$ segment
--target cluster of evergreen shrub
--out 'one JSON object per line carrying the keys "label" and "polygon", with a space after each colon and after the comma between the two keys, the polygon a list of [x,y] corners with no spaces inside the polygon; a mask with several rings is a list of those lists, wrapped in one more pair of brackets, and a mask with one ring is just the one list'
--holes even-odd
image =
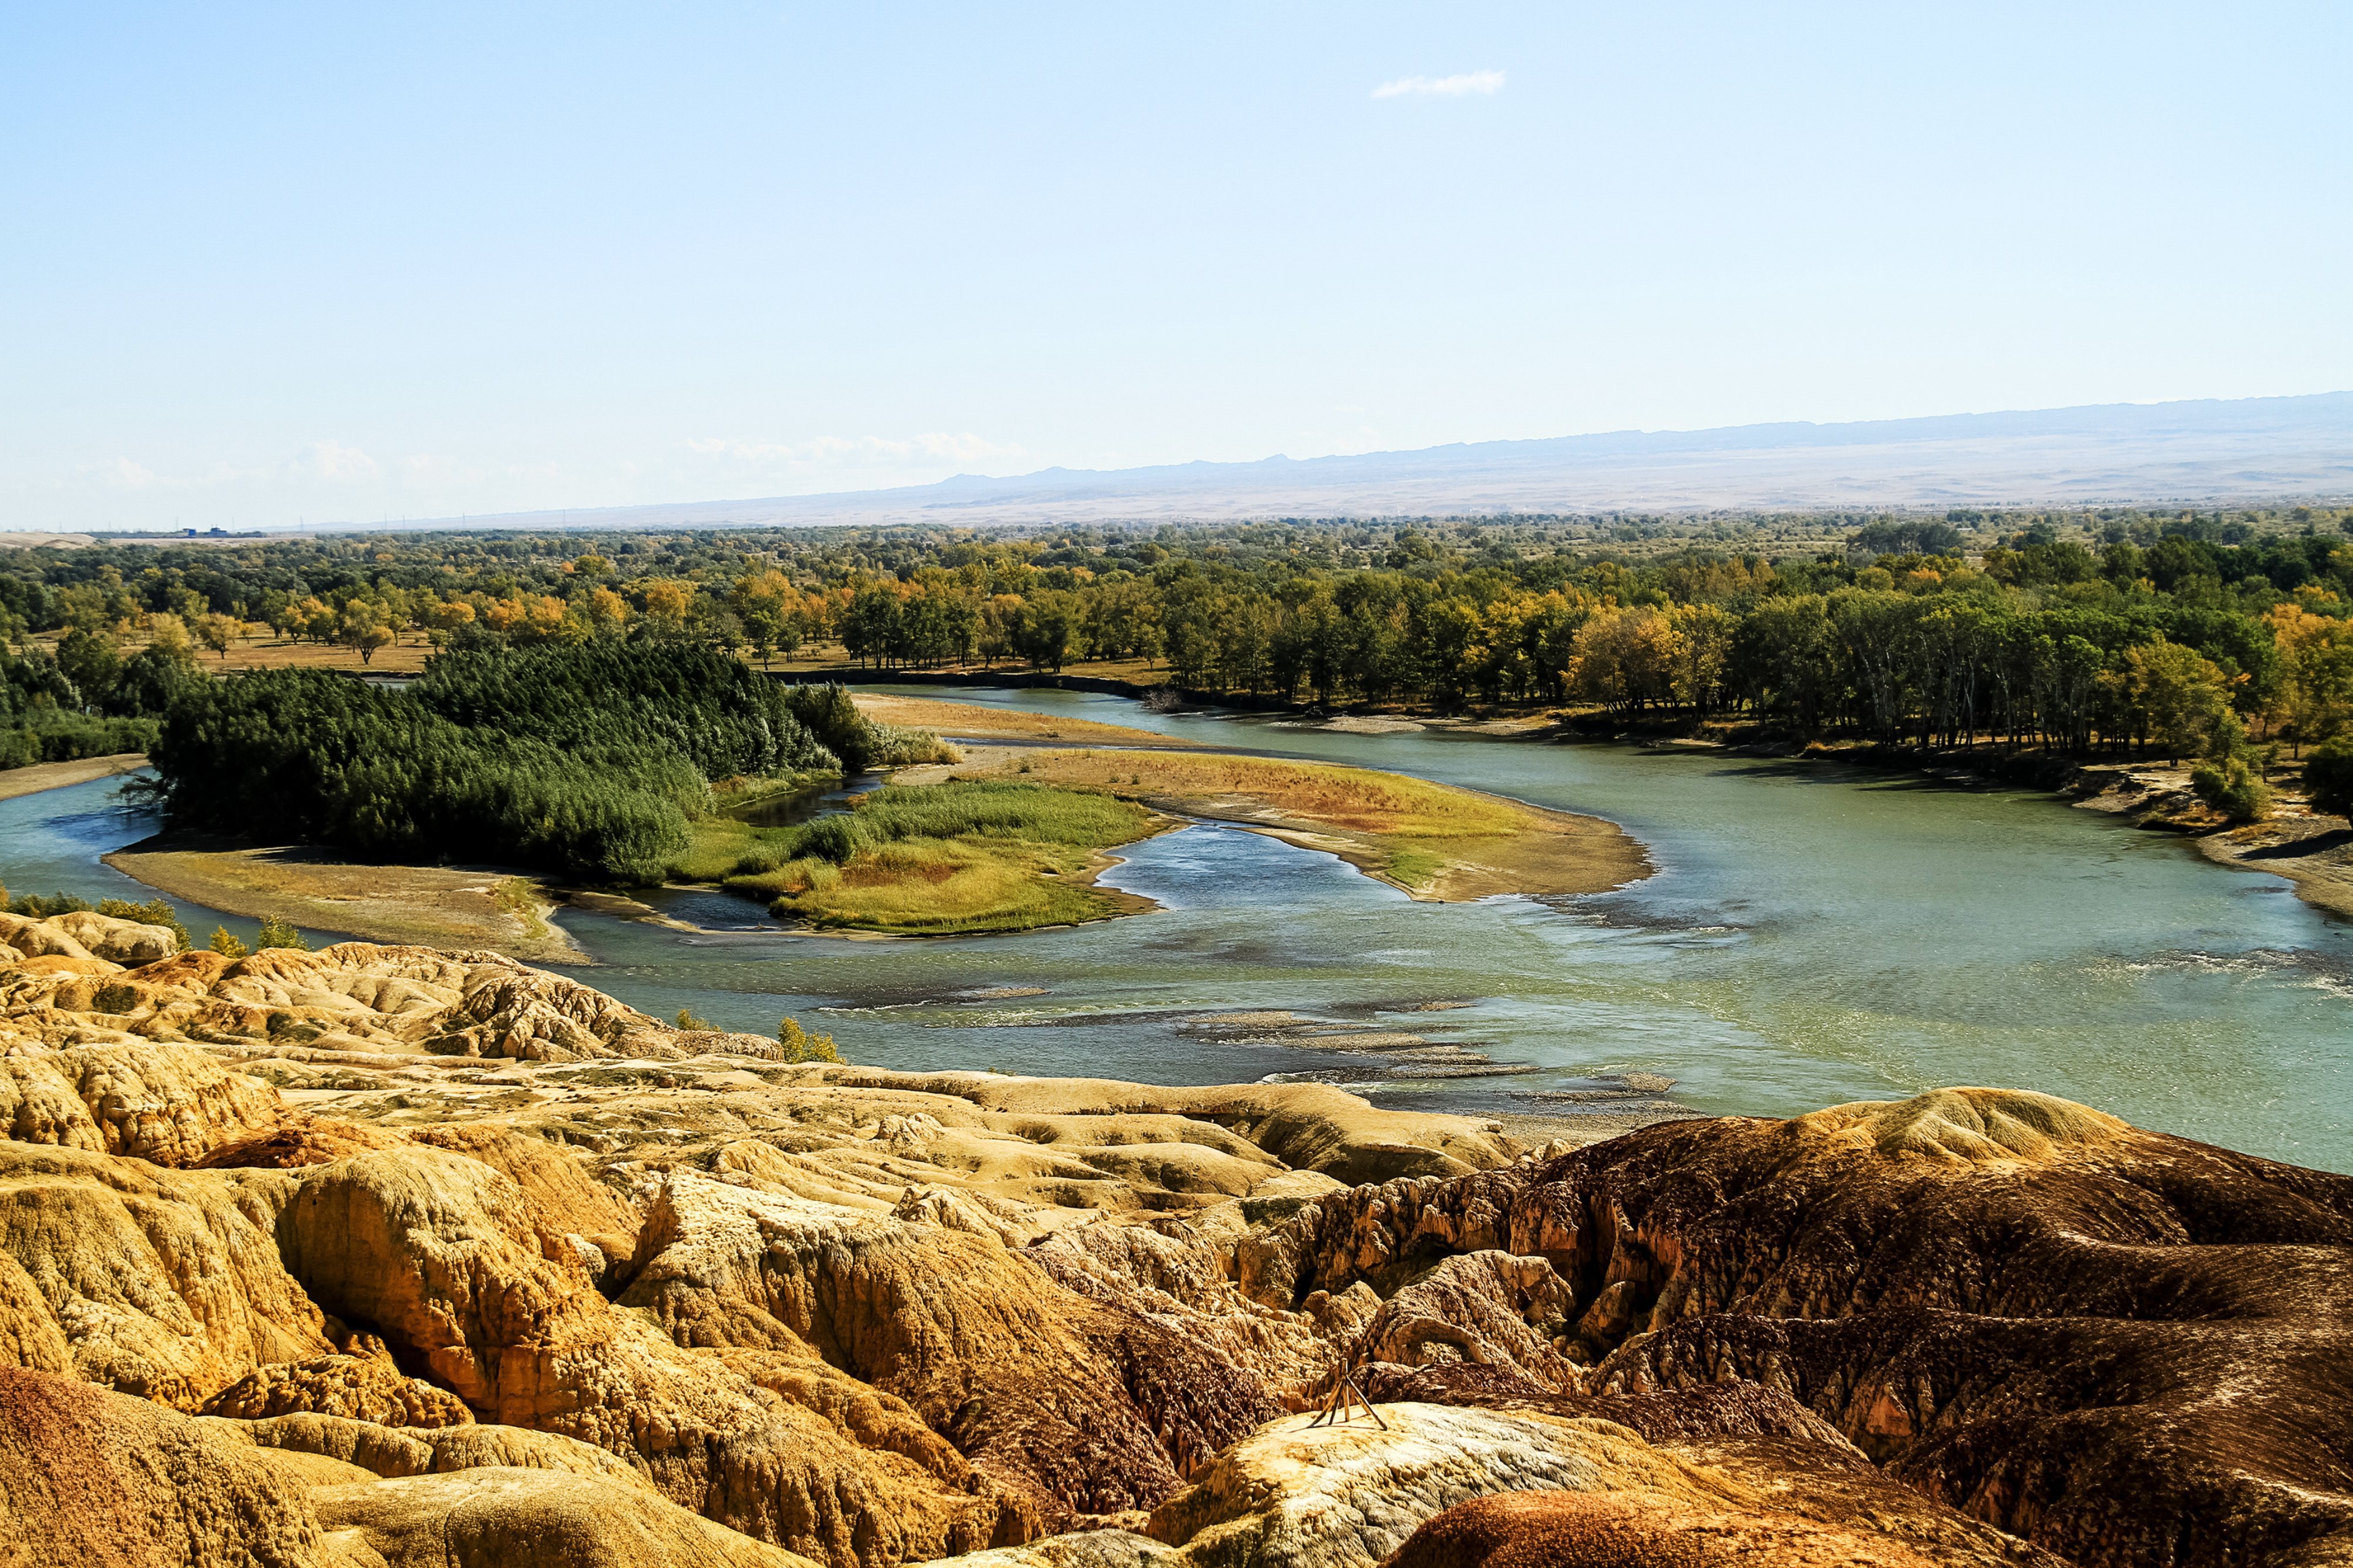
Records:
{"label": "cluster of evergreen shrub", "polygon": [[87,692],[66,674],[56,657],[37,648],[21,655],[0,652],[0,769],[143,751],[156,734],[156,719],[175,693],[202,679],[185,662],[142,654],[109,669],[102,689]]}
{"label": "cluster of evergreen shrub", "polygon": [[686,846],[688,822],[707,808],[712,778],[832,770],[838,756],[793,714],[794,693],[713,649],[681,641],[642,641],[442,655],[407,689],[379,689],[318,668],[257,671],[188,692],[173,705],[152,752],[175,824],[331,843],[386,859],[506,861],[593,881],[657,882]]}

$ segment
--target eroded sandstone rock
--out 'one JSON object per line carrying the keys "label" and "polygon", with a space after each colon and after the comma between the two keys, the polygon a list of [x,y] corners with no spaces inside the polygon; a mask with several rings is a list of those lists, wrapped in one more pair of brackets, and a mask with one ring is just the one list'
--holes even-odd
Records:
{"label": "eroded sandstone rock", "polygon": [[194,1563],[248,1563],[261,1568],[324,1568],[322,1534],[299,1485],[258,1460],[238,1434],[142,1400],[106,1393],[75,1379],[14,1368],[0,1368],[0,1563],[14,1568],[50,1568],[63,1564],[122,1565],[126,1568],[176,1568]]}
{"label": "eroded sandstone rock", "polygon": [[[522,1520],[575,1556],[608,1539],[651,1562],[769,1562],[754,1541],[845,1568],[979,1552],[1030,1564],[1371,1562],[1479,1488],[1632,1489],[1657,1519],[1797,1553],[1852,1537],[1862,1561],[2052,1568],[1999,1524],[2063,1546],[2080,1563],[2315,1561],[2345,1541],[2342,1489],[2316,1455],[2342,1451],[2347,1182],[2153,1136],[2063,1102],[1972,1089],[1782,1121],[1681,1123],[1532,1162],[1479,1123],[1378,1111],[1324,1085],[1189,1089],[775,1063],[760,1038],[674,1030],[588,989],[490,955],[344,943],[321,953],[187,954],[132,965],[57,951],[0,968],[0,1360],[259,1419],[206,1421],[306,1499],[352,1489],[318,1539],[336,1562],[408,1561],[437,1538],[471,1553],[530,1550]],[[1391,1448],[1284,1425],[1351,1365],[1401,1420]]]}
{"label": "eroded sandstone rock", "polygon": [[1405,1181],[1331,1195],[1240,1248],[1242,1283],[1275,1305],[1363,1281],[1394,1292],[1453,1254],[1490,1247],[1548,1261],[1580,1302],[1577,1351],[1602,1362],[1578,1386],[1594,1393],[1678,1392],[1741,1382],[1788,1394],[1920,1492],[2087,1563],[2232,1563],[2312,1549],[2353,1550],[2353,1499],[2328,1455],[2353,1444],[2353,1182],[2144,1131],[2069,1102],[2011,1091],[1954,1089],[1898,1103],[1842,1106],[1785,1122],[1733,1119],[1655,1126],[1543,1163],[1439,1183]]}
{"label": "eroded sandstone rock", "polygon": [[1793,1516],[1764,1512],[1732,1512],[1642,1498],[1537,1490],[1480,1498],[1455,1506],[1421,1524],[1384,1568],[1535,1568],[1541,1564],[1577,1564],[1578,1568],[1749,1568],[1763,1563],[1778,1568],[1931,1568],[1932,1561],[1900,1542],[1872,1539]]}
{"label": "eroded sandstone rock", "polygon": [[177,951],[178,937],[168,928],[78,910],[50,918],[44,925],[75,941],[90,956],[124,965],[143,964],[171,957]]}
{"label": "eroded sandstone rock", "polygon": [[389,1568],[814,1568],[806,1558],[726,1530],[666,1500],[598,1478],[544,1469],[488,1467],[312,1489],[307,1498],[329,1542],[357,1556],[355,1545]]}
{"label": "eroded sandstone rock", "polygon": [[1282,1417],[1228,1449],[1188,1489],[1153,1512],[1148,1534],[1183,1551],[1182,1562],[1198,1565],[1370,1564],[1398,1550],[1422,1522],[1461,1501],[1499,1492],[1525,1490],[1625,1491],[1702,1505],[1742,1502],[1746,1496],[1737,1486],[1656,1450],[1630,1430],[1603,1422],[1398,1403],[1379,1409],[1385,1427],[1362,1415],[1348,1423],[1315,1426],[1308,1415]]}
{"label": "eroded sandstone rock", "polygon": [[403,1374],[388,1357],[338,1355],[303,1363],[261,1366],[206,1400],[198,1409],[202,1415],[256,1420],[305,1412],[388,1426],[429,1428],[470,1424],[474,1418],[461,1398],[432,1384]]}
{"label": "eroded sandstone rock", "polygon": [[216,1146],[277,1128],[280,1111],[276,1095],[247,1076],[227,1071],[202,1052],[189,1047],[143,1044],[132,1047],[72,1047],[0,1056],[0,1121],[10,1141],[132,1155],[164,1165],[192,1165]]}
{"label": "eroded sandstone rock", "polygon": [[10,1260],[0,1279],[23,1279],[16,1331],[18,1343],[63,1344],[74,1374],[99,1385],[191,1409],[260,1364],[309,1361],[334,1352],[320,1310],[281,1262],[274,1230],[277,1208],[290,1195],[291,1180],[277,1172],[187,1173],[79,1149],[0,1142],[0,1252]]}
{"label": "eroded sandstone rock", "polygon": [[1071,1291],[996,1237],[869,1215],[675,1173],[653,1197],[624,1306],[647,1311],[684,1344],[811,1354],[901,1398],[989,1475],[1035,1493],[1050,1514],[1103,1513],[1146,1506],[1169,1493],[1186,1472],[1278,1408],[1253,1374],[1211,1346],[1170,1331],[1139,1313]]}

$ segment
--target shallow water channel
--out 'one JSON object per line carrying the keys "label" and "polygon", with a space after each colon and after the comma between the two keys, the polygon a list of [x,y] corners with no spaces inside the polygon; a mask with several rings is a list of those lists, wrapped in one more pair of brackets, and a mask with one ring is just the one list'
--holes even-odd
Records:
{"label": "shallow water channel", "polygon": [[[852,1059],[898,1068],[965,1067],[1180,1083],[1328,1077],[1388,1105],[1552,1115],[1603,1107],[1618,1074],[1673,1078],[1672,1099],[1703,1111],[1779,1114],[1959,1082],[2043,1089],[2158,1128],[2306,1164],[2353,1172],[2353,930],[2299,902],[2283,879],[2211,866],[2181,842],[2034,794],[1725,755],[1497,741],[1430,732],[1355,736],[1262,718],[1155,714],[1122,699],[1058,692],[910,689],[890,689],[1128,725],[1230,746],[1392,769],[1615,819],[1648,847],[1659,874],[1618,892],[1575,900],[1417,904],[1330,858],[1229,827],[1200,825],[1136,846],[1105,880],[1160,901],[1162,911],[1085,927],[1001,937],[883,942],[789,934],[723,896],[677,902],[670,911],[719,929],[691,932],[568,910],[557,917],[599,963],[579,976],[663,1017],[686,1005],[724,1026],[769,1032],[783,1011],[833,1033]],[[96,857],[153,831],[153,820],[110,806],[111,781],[0,803],[0,878],[16,889],[145,897]],[[1455,1046],[1521,1070],[1496,1076],[1419,1077],[1414,1056],[1339,1050],[1296,1027],[1219,1026],[1215,1014],[1276,1013]],[[218,917],[190,908],[200,932]]]}

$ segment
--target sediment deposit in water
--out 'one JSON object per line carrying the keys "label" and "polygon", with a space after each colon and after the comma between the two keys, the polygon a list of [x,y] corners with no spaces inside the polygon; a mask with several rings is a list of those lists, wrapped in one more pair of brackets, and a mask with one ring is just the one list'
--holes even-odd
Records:
{"label": "sediment deposit in water", "polygon": [[[2035,1094],[1971,1088],[1778,1120],[1681,1121],[1579,1148],[1525,1149],[1480,1121],[1384,1111],[1320,1084],[1189,1089],[787,1063],[765,1037],[670,1028],[589,988],[493,954],[348,943],[316,952],[170,954],[170,932],[88,915],[10,922],[0,965],[0,1563],[888,1564],[969,1556],[975,1564],[1691,1563],[2309,1564],[2353,1554],[2348,1286],[2353,1181],[2227,1152]],[[1347,1372],[1378,1416],[1316,1418]]]}

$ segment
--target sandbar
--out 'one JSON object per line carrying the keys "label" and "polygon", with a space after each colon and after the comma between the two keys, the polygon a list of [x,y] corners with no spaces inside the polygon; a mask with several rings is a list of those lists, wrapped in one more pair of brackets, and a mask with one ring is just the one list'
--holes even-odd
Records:
{"label": "sandbar", "polygon": [[[545,916],[560,900],[532,876],[507,868],[422,867],[353,862],[330,848],[303,846],[258,846],[208,836],[174,833],[149,838],[103,857],[106,864],[169,895],[250,918],[274,917],[377,942],[496,951],[528,962],[580,964],[594,962]],[[207,933],[194,933],[200,945]]]}
{"label": "sandbar", "polygon": [[1048,784],[1099,789],[1172,815],[1223,821],[1331,854],[1419,900],[1452,902],[1499,895],[1579,895],[1609,890],[1649,876],[1654,868],[1642,847],[1620,827],[1601,818],[1555,811],[1461,787],[1371,770],[1223,752],[1095,749],[1075,751],[994,748],[968,754],[965,763],[902,773],[908,782],[939,782],[950,778],[1019,778]]}
{"label": "sandbar", "polygon": [[111,776],[127,774],[148,764],[148,758],[142,753],[124,753],[58,763],[38,763],[0,772],[0,801]]}

